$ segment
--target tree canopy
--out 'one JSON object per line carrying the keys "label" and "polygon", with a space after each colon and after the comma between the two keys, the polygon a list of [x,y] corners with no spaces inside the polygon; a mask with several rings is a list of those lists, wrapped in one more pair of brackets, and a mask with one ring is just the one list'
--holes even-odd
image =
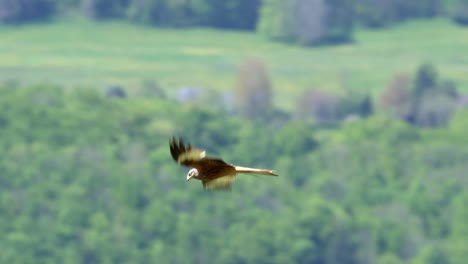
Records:
{"label": "tree canopy", "polygon": [[[136,263],[157,261],[163,263],[340,263],[461,263],[465,260],[466,183],[468,111],[458,111],[446,127],[438,129],[422,129],[391,117],[375,114],[368,118],[343,123],[336,129],[309,122],[267,122],[257,119],[246,119],[210,108],[202,108],[168,99],[107,97],[95,91],[85,89],[68,91],[52,86],[15,87],[6,84],[0,88],[0,147],[2,155],[0,162],[1,261],[8,263]],[[179,135],[212,153],[234,163],[275,168],[281,176],[268,182],[243,174],[232,192],[203,192],[198,184],[186,183],[185,172],[171,160],[167,140],[173,135]]]}

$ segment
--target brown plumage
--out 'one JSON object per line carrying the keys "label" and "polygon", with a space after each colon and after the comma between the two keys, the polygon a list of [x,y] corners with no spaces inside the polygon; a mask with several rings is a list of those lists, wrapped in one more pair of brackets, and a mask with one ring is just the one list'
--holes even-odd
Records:
{"label": "brown plumage", "polygon": [[238,173],[261,174],[261,175],[278,176],[274,171],[270,170],[237,166],[230,164],[228,164],[221,159],[206,156],[206,151],[194,148],[189,144],[185,144],[181,139],[177,140],[174,136],[170,141],[170,151],[173,158],[177,163],[192,168],[187,175],[187,181],[193,178],[202,181],[203,187],[206,189],[230,189],[233,181]]}

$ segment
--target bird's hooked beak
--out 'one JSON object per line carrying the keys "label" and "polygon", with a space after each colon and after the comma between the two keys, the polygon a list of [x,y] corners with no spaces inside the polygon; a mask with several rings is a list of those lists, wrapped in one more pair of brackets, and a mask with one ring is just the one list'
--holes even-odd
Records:
{"label": "bird's hooked beak", "polygon": [[198,175],[198,171],[194,168],[192,168],[187,174],[187,180],[188,182],[191,178],[199,176]]}

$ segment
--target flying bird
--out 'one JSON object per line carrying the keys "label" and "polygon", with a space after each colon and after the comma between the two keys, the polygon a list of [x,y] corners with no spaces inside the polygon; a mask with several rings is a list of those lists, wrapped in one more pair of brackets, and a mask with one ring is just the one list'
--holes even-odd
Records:
{"label": "flying bird", "polygon": [[238,166],[227,163],[221,159],[206,156],[206,151],[204,150],[194,148],[189,144],[185,144],[181,139],[177,140],[174,136],[170,141],[170,151],[173,158],[177,163],[191,168],[187,175],[187,181],[194,179],[200,180],[202,182],[204,189],[212,190],[215,189],[230,189],[233,181],[238,173],[256,174],[274,176],[278,176],[274,171],[270,170],[245,167]]}

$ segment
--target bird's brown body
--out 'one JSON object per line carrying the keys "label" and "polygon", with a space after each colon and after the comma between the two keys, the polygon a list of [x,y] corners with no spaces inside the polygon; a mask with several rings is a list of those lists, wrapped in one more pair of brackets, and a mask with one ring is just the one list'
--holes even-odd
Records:
{"label": "bird's brown body", "polygon": [[174,137],[170,142],[170,149],[173,159],[180,164],[188,167],[192,167],[187,176],[187,181],[193,178],[202,181],[203,187],[206,189],[228,189],[230,188],[235,177],[239,173],[249,173],[274,176],[278,175],[271,170],[261,169],[237,166],[229,164],[218,158],[206,157],[205,151],[192,148],[190,144],[185,144],[181,139],[177,140]]}

